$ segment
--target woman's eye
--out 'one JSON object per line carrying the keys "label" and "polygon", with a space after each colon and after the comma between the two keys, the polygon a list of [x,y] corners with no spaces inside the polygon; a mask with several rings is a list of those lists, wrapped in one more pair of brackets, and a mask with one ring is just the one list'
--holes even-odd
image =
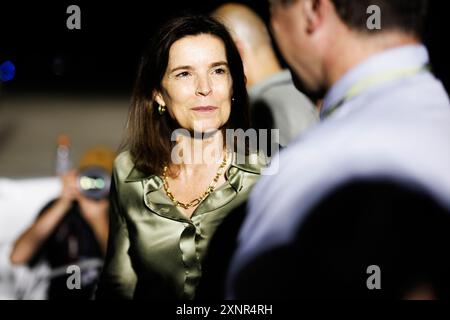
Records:
{"label": "woman's eye", "polygon": [[181,78],[186,77],[190,74],[186,71],[179,73],[175,76],[178,78]]}
{"label": "woman's eye", "polygon": [[213,71],[217,74],[225,74],[226,72],[227,71],[223,68],[219,68],[217,69],[216,69]]}

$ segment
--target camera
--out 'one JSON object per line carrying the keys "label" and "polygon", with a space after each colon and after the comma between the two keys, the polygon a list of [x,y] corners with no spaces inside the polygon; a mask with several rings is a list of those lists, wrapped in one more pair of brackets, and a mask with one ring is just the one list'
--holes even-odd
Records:
{"label": "camera", "polygon": [[111,177],[109,172],[104,169],[100,167],[89,167],[80,171],[77,181],[78,187],[80,191],[84,196],[93,200],[97,200],[104,199],[108,197],[111,183]]}

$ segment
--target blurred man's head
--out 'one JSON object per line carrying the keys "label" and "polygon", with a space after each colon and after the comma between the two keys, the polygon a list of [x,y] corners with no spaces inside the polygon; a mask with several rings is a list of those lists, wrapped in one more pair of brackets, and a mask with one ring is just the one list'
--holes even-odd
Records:
{"label": "blurred man's head", "polygon": [[98,167],[104,170],[109,174],[112,174],[113,162],[116,155],[114,151],[108,147],[104,146],[96,146],[89,149],[83,154],[81,158],[78,166],[80,171],[92,167]]}
{"label": "blurred man's head", "polygon": [[425,17],[427,12],[428,0],[330,0],[334,5],[339,16],[346,25],[355,30],[362,32],[368,32],[367,24],[368,14],[368,8],[374,5],[378,6],[381,10],[382,18],[382,30],[387,31],[391,31],[395,30],[400,31],[419,37],[421,36]]}
{"label": "blurred man's head", "polygon": [[272,45],[272,41],[270,35],[264,22],[258,14],[253,11],[248,7],[244,5],[236,3],[227,3],[220,6],[212,12],[212,16],[222,22],[230,32],[242,58],[247,79],[247,86],[251,86],[271,75],[281,70],[281,68]]}
{"label": "blurred man's head", "polygon": [[[271,21],[275,37],[282,53],[293,70],[298,76],[304,90],[312,96],[321,96],[348,70],[371,55],[379,51],[397,46],[419,42],[428,0],[268,0],[271,4]],[[377,5],[380,9],[381,29],[369,29],[367,23],[372,14],[367,9],[372,5]]]}

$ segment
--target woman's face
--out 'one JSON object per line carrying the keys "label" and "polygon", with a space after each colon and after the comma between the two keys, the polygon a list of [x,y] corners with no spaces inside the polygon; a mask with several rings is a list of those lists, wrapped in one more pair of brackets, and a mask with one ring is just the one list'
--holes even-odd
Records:
{"label": "woman's face", "polygon": [[156,102],[163,106],[166,106],[170,116],[176,120],[182,128],[200,132],[206,132],[221,128],[228,120],[231,109],[232,87],[232,79],[229,68],[224,44],[220,38],[206,34],[187,36],[174,42],[170,49],[167,69],[162,80],[162,91],[155,94]]}

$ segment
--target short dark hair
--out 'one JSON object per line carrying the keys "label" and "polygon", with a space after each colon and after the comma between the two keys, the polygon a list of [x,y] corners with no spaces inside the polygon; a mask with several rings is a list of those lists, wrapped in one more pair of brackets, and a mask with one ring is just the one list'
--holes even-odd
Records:
{"label": "short dark hair", "polygon": [[368,31],[366,24],[368,16],[367,12],[367,8],[372,5],[376,5],[381,8],[382,30],[393,30],[397,29],[404,32],[411,33],[417,36],[421,36],[425,19],[428,9],[428,0],[331,0],[335,7],[338,14],[344,23],[354,29],[362,31]]}
{"label": "short dark hair", "polygon": [[161,91],[161,83],[167,67],[170,48],[176,41],[185,37],[203,34],[209,34],[220,38],[224,44],[229,67],[233,83],[232,85],[233,99],[230,116],[223,129],[240,129],[247,130],[249,126],[249,104],[243,65],[239,52],[225,26],[213,18],[205,15],[186,14],[171,19],[161,26],[149,43],[142,56],[134,88],[127,126],[128,134],[121,148],[129,148],[136,168],[147,174],[161,174],[164,166],[170,164],[170,158],[173,145],[171,138],[172,133],[178,126],[166,111],[162,116],[158,112],[158,105],[153,96],[155,90]]}
{"label": "short dark hair", "polygon": [[[345,24],[353,29],[365,32],[369,31],[366,24],[368,16],[367,11],[368,7],[372,5],[376,5],[381,8],[382,20],[382,30],[392,30],[396,29],[419,36],[423,34],[423,28],[428,9],[429,0],[330,0],[334,5],[339,16]],[[270,4],[274,5],[278,4],[287,6],[299,0],[269,0]]]}

